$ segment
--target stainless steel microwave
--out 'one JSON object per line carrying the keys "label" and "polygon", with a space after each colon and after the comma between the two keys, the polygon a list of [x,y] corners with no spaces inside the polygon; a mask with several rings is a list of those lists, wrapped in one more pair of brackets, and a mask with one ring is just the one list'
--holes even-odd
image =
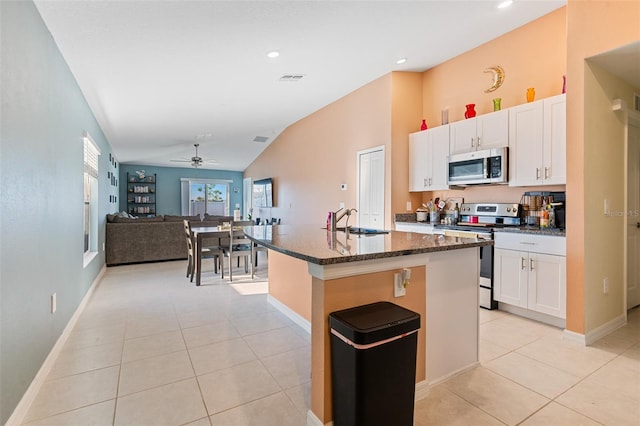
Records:
{"label": "stainless steel microwave", "polygon": [[448,185],[459,186],[483,184],[503,184],[508,182],[508,147],[476,151],[448,156]]}

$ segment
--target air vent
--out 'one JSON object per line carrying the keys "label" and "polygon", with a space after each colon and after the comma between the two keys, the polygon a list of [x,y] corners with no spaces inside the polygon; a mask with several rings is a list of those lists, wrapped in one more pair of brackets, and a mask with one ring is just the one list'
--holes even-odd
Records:
{"label": "air vent", "polygon": [[265,143],[269,139],[268,137],[260,136],[256,136],[253,140],[254,142]]}
{"label": "air vent", "polygon": [[640,94],[634,94],[634,109],[636,112],[640,112]]}
{"label": "air vent", "polygon": [[279,81],[288,82],[294,82],[299,81],[306,75],[300,74],[285,74],[280,77]]}

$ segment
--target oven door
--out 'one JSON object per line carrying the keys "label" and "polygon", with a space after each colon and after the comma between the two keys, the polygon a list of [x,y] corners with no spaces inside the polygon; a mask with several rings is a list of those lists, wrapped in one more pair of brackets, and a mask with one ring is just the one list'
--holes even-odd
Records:
{"label": "oven door", "polygon": [[494,300],[493,295],[493,246],[482,246],[480,249],[480,266],[479,289],[479,306],[486,309],[496,309],[498,306],[497,301]]}

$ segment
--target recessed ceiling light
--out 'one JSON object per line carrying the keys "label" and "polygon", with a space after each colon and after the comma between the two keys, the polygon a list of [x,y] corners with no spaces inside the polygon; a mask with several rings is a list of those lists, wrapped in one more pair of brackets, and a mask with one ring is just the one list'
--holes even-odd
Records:
{"label": "recessed ceiling light", "polygon": [[280,55],[279,51],[277,51],[273,50],[275,51],[270,51],[267,53],[267,57],[272,58],[276,58]]}
{"label": "recessed ceiling light", "polygon": [[396,63],[398,64],[402,64],[407,62],[407,58],[401,58],[397,60]]}
{"label": "recessed ceiling light", "polygon": [[500,9],[508,7],[512,5],[513,1],[514,0],[506,0],[499,3],[497,7]]}

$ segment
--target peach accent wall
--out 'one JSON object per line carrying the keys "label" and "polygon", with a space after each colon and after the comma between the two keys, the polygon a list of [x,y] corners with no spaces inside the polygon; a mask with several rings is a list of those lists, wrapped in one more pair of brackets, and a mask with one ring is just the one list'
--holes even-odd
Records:
{"label": "peach accent wall", "polygon": [[600,296],[594,297],[601,285],[601,271],[597,271],[598,263],[592,265],[585,262],[591,259],[596,259],[603,248],[598,242],[591,242],[587,235],[594,227],[598,227],[603,220],[597,212],[603,209],[602,191],[591,192],[590,182],[602,179],[610,188],[622,183],[614,177],[608,177],[598,163],[598,152],[603,149],[603,142],[598,136],[589,134],[587,130],[588,123],[597,118],[600,113],[593,114],[586,101],[594,98],[585,92],[594,90],[594,84],[585,82],[585,74],[590,73],[585,68],[585,59],[640,39],[640,1],[593,1],[569,0],[567,6],[567,71],[568,81],[567,92],[567,191],[572,200],[567,210],[573,224],[567,231],[567,329],[580,333],[586,333],[607,322],[607,318],[603,318],[597,313],[602,310],[609,312],[606,299]]}
{"label": "peach accent wall", "polygon": [[269,290],[270,295],[310,322],[311,320],[311,289],[312,279],[308,272],[307,262],[270,250],[268,256]]}
{"label": "peach accent wall", "polygon": [[[275,207],[269,211],[259,212],[260,217],[279,217],[286,224],[325,224],[328,210],[337,210],[341,201],[348,207],[355,207],[357,203],[357,151],[381,146],[385,147],[385,228],[392,225],[391,214],[402,205],[403,210],[409,198],[407,169],[408,147],[408,133],[420,129],[421,73],[390,73],[370,83],[288,127],[245,171],[244,176],[258,179],[270,176],[274,178]],[[341,191],[340,186],[343,182],[347,184],[347,191]]]}
{"label": "peach accent wall", "polygon": [[[502,109],[525,103],[526,88],[534,87],[536,91],[536,100],[560,94],[562,90],[562,77],[566,72],[566,8],[561,8],[530,23],[424,72],[423,76],[423,109],[425,117],[432,127],[442,124],[441,111],[448,108],[449,122],[464,120],[465,104],[474,103],[477,114],[485,114],[493,111],[493,98],[500,97]],[[444,199],[452,197],[463,197],[466,202],[489,201],[514,203],[519,201],[523,192],[540,190],[549,191],[565,191],[564,186],[538,187],[483,186],[457,190],[424,192],[421,202],[437,197]],[[484,93],[492,81],[490,73],[484,73],[485,68],[500,65],[506,71],[503,85],[494,92]]]}
{"label": "peach accent wall", "polygon": [[409,172],[408,168],[409,160],[409,134],[420,130],[422,118],[422,73],[392,73],[392,83],[391,128],[392,145],[391,158],[392,168],[390,177],[391,193],[391,204],[389,213],[391,220],[387,222],[387,227],[391,228],[394,213],[406,212],[407,201],[411,202],[413,212],[421,203],[421,194],[408,192],[409,178]]}
{"label": "peach accent wall", "polygon": [[[391,97],[390,74],[361,88],[291,125],[245,170],[245,177],[257,179],[269,176],[274,177],[275,205],[271,212],[272,216],[282,218],[282,222],[288,224],[310,224],[325,225],[328,210],[337,210],[341,201],[348,207],[356,207],[357,166],[356,155],[358,151],[379,146],[390,147],[390,133],[389,106]],[[341,191],[340,186],[343,182],[348,185],[348,191]]]}
{"label": "peach accent wall", "polygon": [[313,277],[313,284],[312,357],[312,378],[324,377],[324,381],[312,379],[312,394],[311,409],[320,419],[325,424],[333,418],[331,406],[331,375],[325,373],[331,370],[330,353],[330,333],[327,319],[330,313],[355,306],[381,301],[388,301],[404,307],[420,314],[421,318],[421,327],[418,333],[418,344],[416,374],[416,383],[425,380],[426,339],[425,335],[426,323],[426,270],[423,266],[411,268],[411,282],[407,289],[407,295],[401,298],[393,298],[393,275],[397,270],[388,271],[325,281]]}

